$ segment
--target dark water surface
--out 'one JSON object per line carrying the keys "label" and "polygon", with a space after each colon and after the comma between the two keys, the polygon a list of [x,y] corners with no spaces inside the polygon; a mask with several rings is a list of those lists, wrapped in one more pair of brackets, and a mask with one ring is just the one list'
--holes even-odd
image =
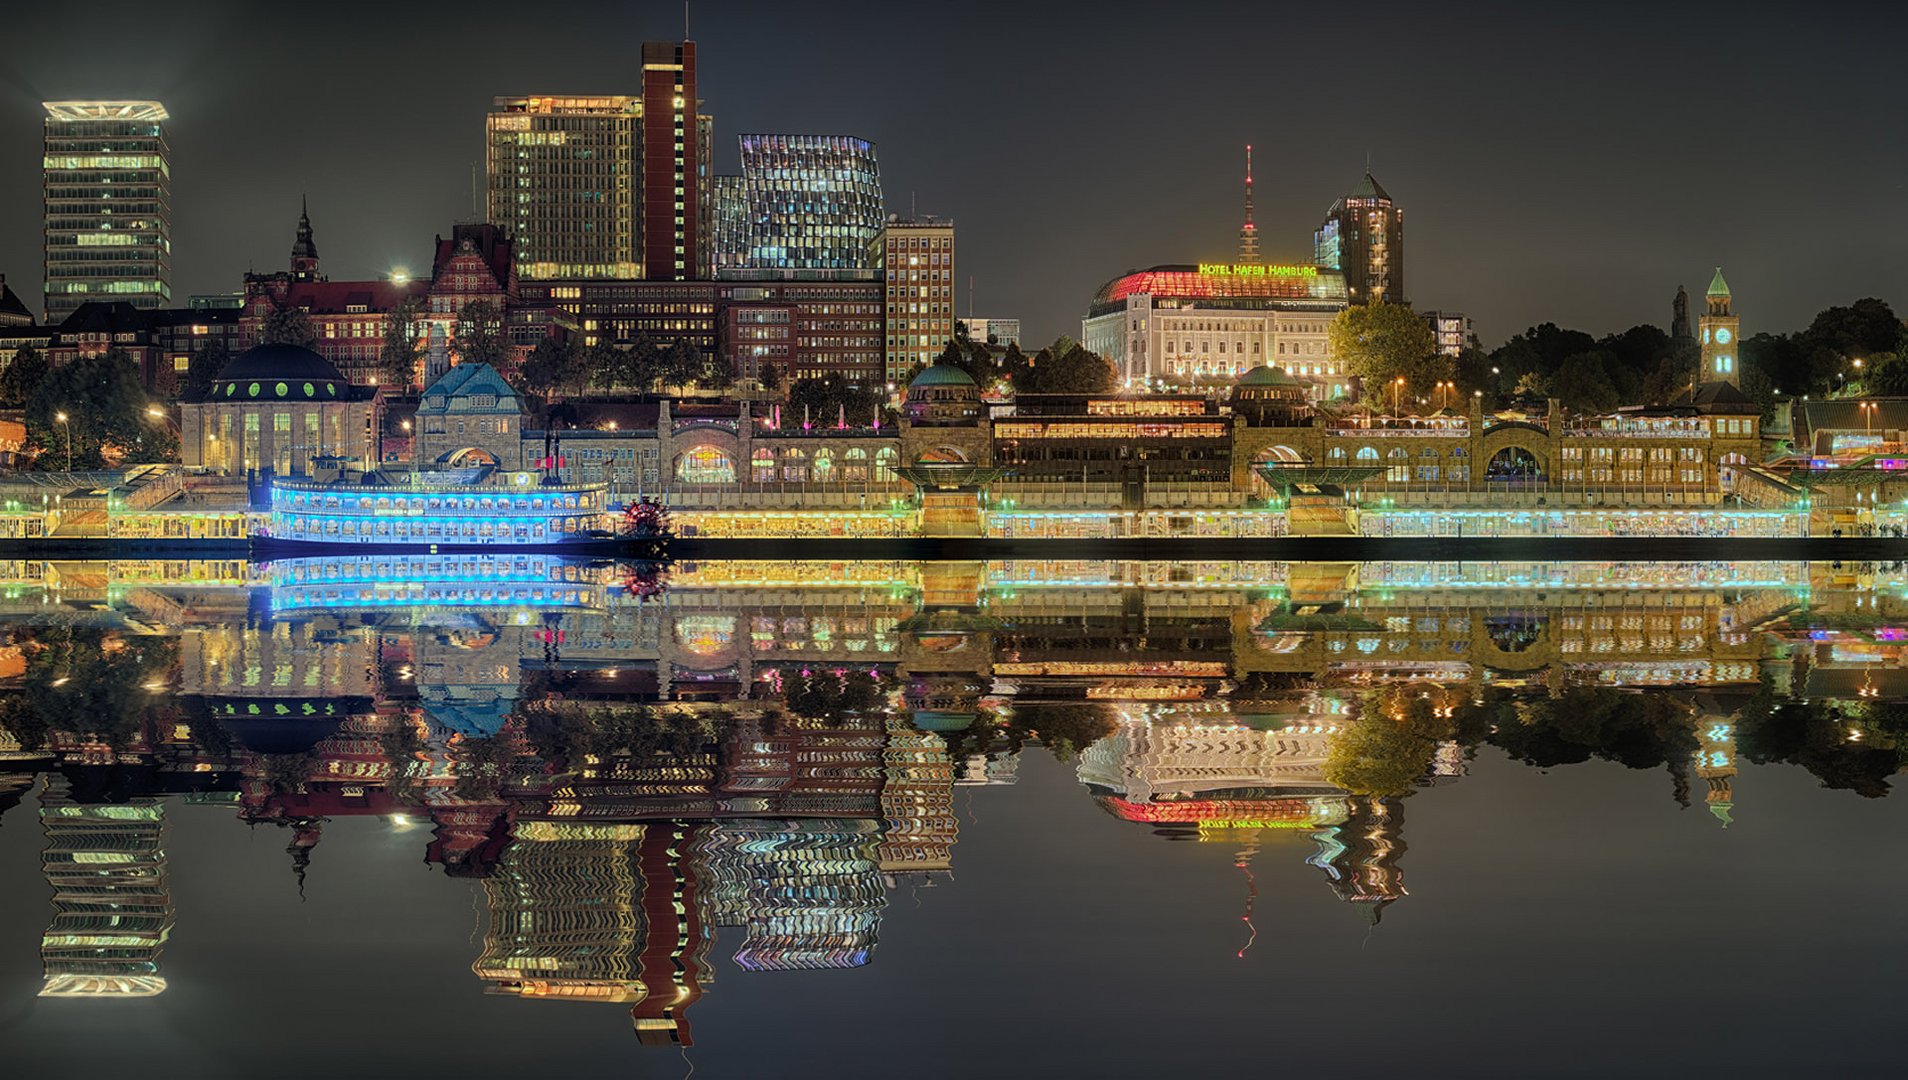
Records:
{"label": "dark water surface", "polygon": [[1900,772],[1908,730],[1905,578],[1896,564],[1570,564],[704,563],[654,573],[533,560],[496,564],[11,564],[0,614],[0,1059],[14,1076],[1190,1076],[1319,1072],[1337,1076],[1886,1075],[1898,1070],[1894,991],[1908,955],[1896,899],[1908,885]]}

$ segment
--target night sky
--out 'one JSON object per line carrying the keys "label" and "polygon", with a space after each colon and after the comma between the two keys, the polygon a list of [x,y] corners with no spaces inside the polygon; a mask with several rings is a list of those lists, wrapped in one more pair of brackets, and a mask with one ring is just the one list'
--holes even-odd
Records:
{"label": "night sky", "polygon": [[[1032,340],[1073,333],[1095,288],[1129,267],[1230,258],[1237,245],[1241,143],[1257,144],[1258,220],[1269,260],[1304,261],[1325,207],[1358,179],[1364,160],[1407,213],[1407,292],[1416,305],[1469,311],[1487,345],[1545,319],[1601,333],[1648,320],[1665,326],[1678,283],[1699,294],[1715,264],[1724,264],[1748,332],[1797,329],[1819,308],[1869,295],[1908,302],[1908,262],[1898,257],[1907,222],[1898,13],[1797,4],[1697,4],[1673,15],[1645,5],[1401,5],[748,3],[698,0],[692,15],[705,108],[716,120],[718,171],[734,171],[738,132],[851,133],[876,140],[891,210],[919,209],[956,219],[962,313],[973,274],[979,316],[1021,316]],[[149,2],[10,5],[0,72],[0,273],[35,306],[40,268],[40,100],[70,97],[158,97],[171,111],[176,296],[237,289],[244,270],[284,267],[302,193],[308,193],[325,271],[339,280],[428,265],[431,238],[468,213],[485,109],[499,93],[638,92],[640,41],[681,36],[679,3],[166,5]]]}

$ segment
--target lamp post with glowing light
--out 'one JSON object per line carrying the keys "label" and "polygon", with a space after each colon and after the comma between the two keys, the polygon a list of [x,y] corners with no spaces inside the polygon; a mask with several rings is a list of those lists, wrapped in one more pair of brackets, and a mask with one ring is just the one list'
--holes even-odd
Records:
{"label": "lamp post with glowing light", "polygon": [[72,445],[69,419],[67,414],[63,411],[57,411],[54,418],[62,425],[65,431],[66,445],[66,471],[70,473],[72,469]]}
{"label": "lamp post with glowing light", "polygon": [[1406,383],[1406,379],[1400,375],[1393,381],[1394,401],[1393,417],[1399,416],[1400,406],[1400,395]]}
{"label": "lamp post with glowing light", "polygon": [[1878,407],[1878,403],[1865,401],[1858,403],[1858,407],[1863,414],[1865,426],[1865,435],[1872,438],[1872,423],[1875,411]]}

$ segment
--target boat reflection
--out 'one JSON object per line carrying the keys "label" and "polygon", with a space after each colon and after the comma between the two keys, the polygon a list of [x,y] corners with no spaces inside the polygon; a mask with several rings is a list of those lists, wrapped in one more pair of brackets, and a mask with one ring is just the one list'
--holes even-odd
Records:
{"label": "boat reflection", "polygon": [[956,788],[1014,784],[1022,754],[1035,745],[1074,766],[1081,789],[1116,821],[1214,847],[1245,873],[1284,836],[1336,896],[1373,923],[1405,896],[1405,816],[1437,813],[1435,794],[1485,751],[1541,768],[1595,761],[1663,771],[1668,798],[1732,823],[1741,762],[1805,768],[1827,787],[1880,797],[1900,770],[1908,713],[1908,582],[1898,564],[1456,564],[722,562],[653,569],[570,563],[549,557],[400,555],[245,563],[13,563],[0,566],[0,815],[36,794],[55,909],[40,943],[46,996],[150,997],[166,990],[161,955],[174,925],[165,844],[167,807],[179,801],[228,805],[238,822],[282,829],[293,888],[349,888],[323,878],[325,825],[355,815],[420,826],[420,858],[455,878],[480,880],[487,918],[472,970],[490,994],[619,1004],[644,1042],[690,1043],[688,1011],[709,988],[717,940],[744,972],[861,967],[875,958],[886,895],[906,883],[945,879],[957,862]]}

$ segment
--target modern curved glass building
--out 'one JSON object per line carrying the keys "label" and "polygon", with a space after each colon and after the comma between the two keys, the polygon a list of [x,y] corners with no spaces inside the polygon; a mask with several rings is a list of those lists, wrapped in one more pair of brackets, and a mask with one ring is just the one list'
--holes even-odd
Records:
{"label": "modern curved glass building", "polygon": [[722,178],[716,189],[725,203],[717,209],[717,271],[724,279],[789,278],[817,280],[857,280],[875,277],[881,265],[880,246],[884,221],[882,192],[874,144],[866,139],[843,135],[746,134],[739,136],[742,170],[740,178]]}

